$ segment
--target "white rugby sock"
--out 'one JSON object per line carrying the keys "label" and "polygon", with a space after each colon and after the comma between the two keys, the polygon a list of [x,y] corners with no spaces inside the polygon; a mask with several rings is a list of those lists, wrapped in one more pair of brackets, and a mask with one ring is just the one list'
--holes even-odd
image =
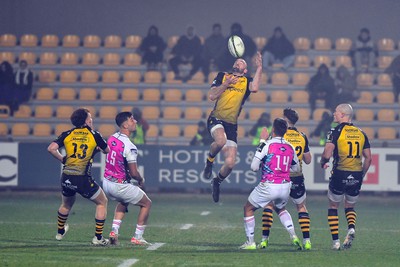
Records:
{"label": "white rugby sock", "polygon": [[147,225],[138,225],[137,223],[135,233],[135,238],[137,239],[141,239],[144,233],[146,226]]}
{"label": "white rugby sock", "polygon": [[114,219],[112,225],[112,231],[113,231],[117,234],[118,234],[120,226],[122,222],[122,220],[118,220]]}
{"label": "white rugby sock", "polygon": [[286,209],[279,214],[280,220],[282,224],[286,229],[292,238],[296,236],[294,228],[294,226],[291,215],[290,214]]}
{"label": "white rugby sock", "polygon": [[253,216],[249,216],[251,217],[244,217],[244,226],[247,238],[249,242],[253,243],[254,241],[254,237],[255,221],[255,217]]}

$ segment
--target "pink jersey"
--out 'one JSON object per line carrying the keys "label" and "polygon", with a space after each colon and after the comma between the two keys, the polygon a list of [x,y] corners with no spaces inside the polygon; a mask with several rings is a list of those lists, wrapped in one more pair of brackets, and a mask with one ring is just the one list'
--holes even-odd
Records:
{"label": "pink jersey", "polygon": [[259,146],[257,151],[253,159],[251,166],[254,171],[261,169],[261,182],[267,182],[279,184],[286,182],[290,182],[290,171],[296,171],[299,167],[299,162],[294,149],[291,144],[284,139],[280,137],[275,137]]}
{"label": "pink jersey", "polygon": [[130,178],[127,174],[127,163],[137,163],[137,148],[130,140],[127,135],[125,135],[118,132],[109,137],[107,143],[111,151],[107,155],[104,176],[104,178],[115,182],[122,183],[126,181]]}

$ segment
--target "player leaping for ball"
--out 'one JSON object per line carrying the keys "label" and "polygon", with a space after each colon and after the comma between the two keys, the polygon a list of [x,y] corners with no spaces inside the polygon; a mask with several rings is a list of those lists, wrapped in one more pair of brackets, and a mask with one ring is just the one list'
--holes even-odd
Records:
{"label": "player leaping for ball", "polygon": [[203,178],[210,179],[212,174],[212,168],[214,160],[218,153],[223,150],[225,159],[224,163],[219,171],[217,176],[213,178],[211,183],[212,189],[212,194],[214,202],[219,202],[220,185],[223,180],[230,174],[235,164],[237,151],[237,120],[245,101],[250,94],[258,91],[262,73],[262,55],[258,52],[255,58],[256,71],[254,77],[247,76],[247,64],[245,60],[240,58],[234,62],[232,73],[219,72],[213,82],[209,91],[208,96],[211,101],[216,101],[214,108],[210,114],[207,122],[207,126],[214,140],[211,145],[203,174]]}

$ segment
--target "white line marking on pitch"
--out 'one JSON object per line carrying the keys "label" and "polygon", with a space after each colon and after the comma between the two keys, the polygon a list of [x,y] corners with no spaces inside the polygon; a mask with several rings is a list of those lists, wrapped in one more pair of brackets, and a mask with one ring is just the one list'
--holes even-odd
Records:
{"label": "white line marking on pitch", "polygon": [[193,228],[193,224],[187,224],[183,225],[180,229],[182,230],[186,230],[191,228],[192,226]]}
{"label": "white line marking on pitch", "polygon": [[164,243],[154,243],[154,244],[150,246],[145,250],[156,250],[162,246],[166,244]]}
{"label": "white line marking on pitch", "polygon": [[117,266],[120,267],[129,267],[133,265],[134,264],[140,260],[136,259],[132,258],[132,259],[125,260],[119,265]]}
{"label": "white line marking on pitch", "polygon": [[210,211],[203,211],[203,213],[202,211],[200,215],[202,216],[206,216],[210,214]]}

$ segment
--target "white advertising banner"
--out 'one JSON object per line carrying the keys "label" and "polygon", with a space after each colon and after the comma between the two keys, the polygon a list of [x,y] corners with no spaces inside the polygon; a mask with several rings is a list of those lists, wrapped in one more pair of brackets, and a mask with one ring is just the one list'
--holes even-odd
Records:
{"label": "white advertising banner", "polygon": [[0,143],[0,186],[18,186],[18,143]]}

